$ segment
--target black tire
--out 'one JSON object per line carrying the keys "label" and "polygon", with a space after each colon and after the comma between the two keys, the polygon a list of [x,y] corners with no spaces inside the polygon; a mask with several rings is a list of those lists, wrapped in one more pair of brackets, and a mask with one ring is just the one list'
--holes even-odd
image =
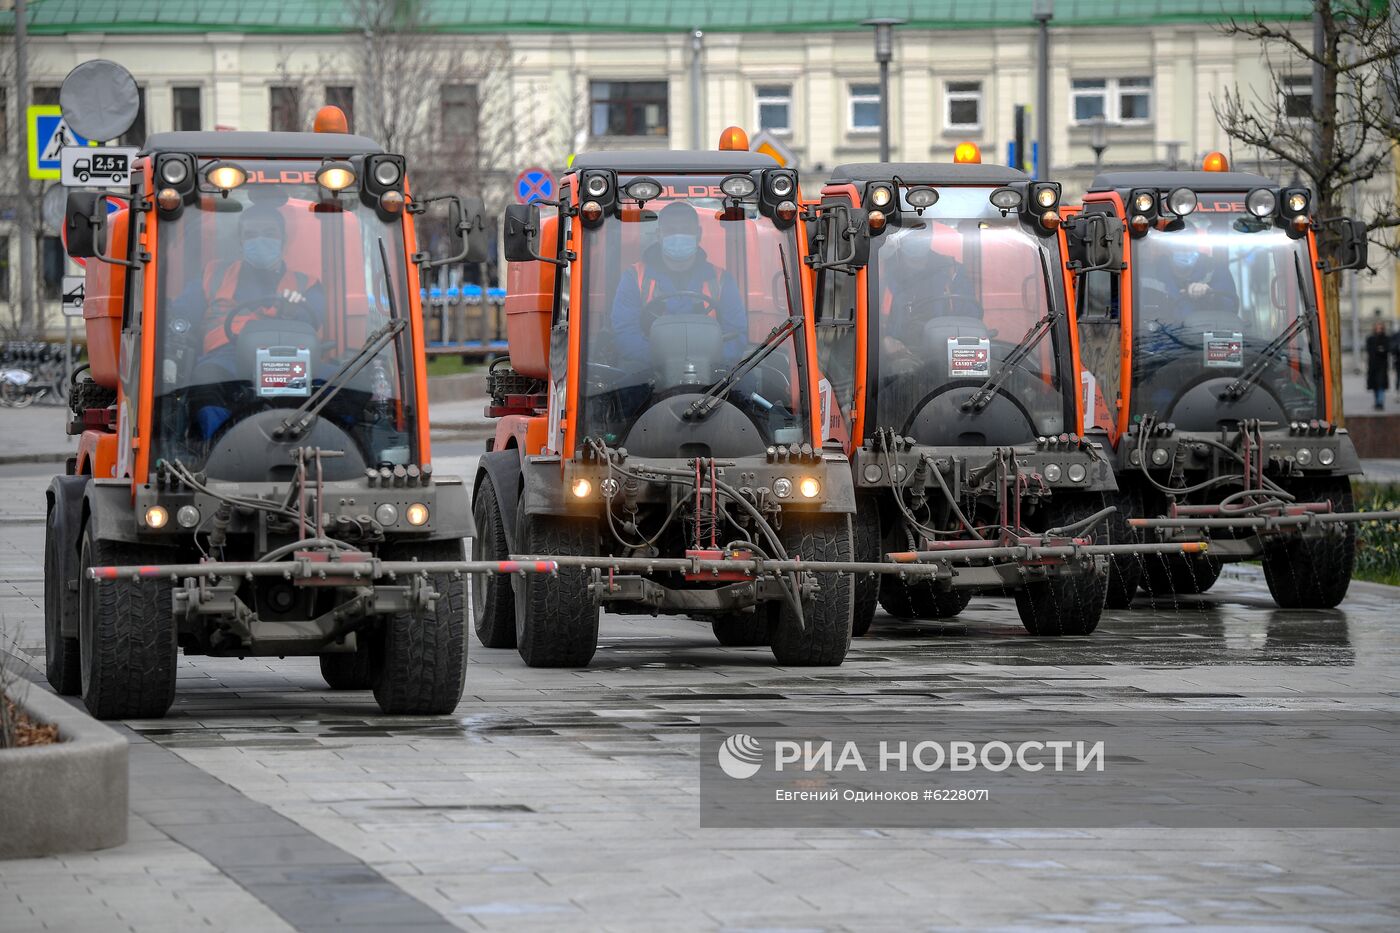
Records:
{"label": "black tire", "polygon": [[713,619],[711,623],[713,632],[718,642],[724,647],[765,647],[771,643],[771,629],[773,614],[768,611],[772,604],[758,605],[752,612],[735,612]]}
{"label": "black tire", "polygon": [[[793,666],[836,666],[843,662],[851,642],[855,593],[851,573],[817,573],[817,592],[801,603],[805,625],[801,627],[791,606],[786,600],[779,602],[772,634],[771,647],[778,664]],[[851,561],[853,552],[851,522],[846,515],[802,515],[787,512],[784,517],[780,537],[789,556],[819,561]]]}
{"label": "black tire", "polygon": [[116,403],[116,391],[96,383],[89,379],[80,379],[73,386],[68,398],[70,410],[80,416],[89,408],[105,409]]}
{"label": "black tire", "polygon": [[97,538],[91,523],[84,530],[79,567],[79,605],[81,693],[89,713],[99,720],[163,718],[173,702],[176,687],[177,637],[172,608],[173,583],[167,579],[117,580],[101,583],[88,579],[87,569],[96,566],[129,566],[164,562],[165,557],[157,548],[139,547]]}
{"label": "black tire", "polygon": [[323,654],[319,656],[320,670],[323,678],[330,690],[359,691],[372,689],[378,672],[371,646],[371,636],[366,632],[357,636],[358,650],[352,653]]}
{"label": "black tire", "polygon": [[[586,668],[596,651],[600,610],[599,604],[588,590],[590,570],[566,566],[553,574],[527,574],[516,580],[515,621],[517,650],[527,666],[537,668]],[[545,515],[529,516],[521,513],[517,521],[522,553],[536,555],[582,556],[597,553],[597,523],[591,520]]]}
{"label": "black tire", "polygon": [[[432,610],[399,612],[385,616],[377,638],[371,637],[370,654],[375,657],[377,672],[373,687],[375,698],[383,713],[407,715],[440,715],[452,712],[462,697],[467,659],[466,612],[466,586],[464,576],[447,573],[428,574],[428,582],[437,594]],[[445,541],[398,544],[381,549],[381,557],[387,560],[462,561],[464,550],[461,540]]]}
{"label": "black tire", "polygon": [[50,508],[46,528],[44,563],[44,603],[46,674],[48,682],[59,695],[70,696],[81,695],[82,689],[80,644],[77,637],[62,636],[63,625],[77,626],[78,595],[69,591],[70,579],[62,574],[61,554],[73,548],[74,542],[68,539],[58,508]]}
{"label": "black tire", "polygon": [[935,620],[955,617],[965,609],[972,596],[971,590],[940,588],[927,578],[903,579],[895,575],[888,575],[881,581],[879,600],[882,607],[893,616],[906,620]]}
{"label": "black tire", "polygon": [[[1096,629],[1101,617],[1105,595],[1105,574],[1096,571],[1068,574],[1033,582],[1016,589],[1014,595],[1018,613],[1027,631],[1034,636],[1089,635]],[[1102,496],[1060,492],[1052,495],[1035,520],[1035,527],[1042,531],[1071,524],[1099,510],[1102,502]],[[1106,541],[1108,534],[1102,521],[1092,536],[1096,542]]]}
{"label": "black tire", "polygon": [[1207,592],[1219,578],[1223,565],[1219,559],[1208,555],[1160,554],[1144,555],[1143,563],[1144,571],[1140,583],[1141,588],[1154,598],[1175,595],[1193,595]]}
{"label": "black tire", "polygon": [[[510,577],[500,574],[477,574],[472,579],[472,604],[474,629],[482,646],[494,649],[512,649],[516,647],[515,601]],[[491,476],[484,476],[472,505],[477,533],[473,539],[471,559],[481,561],[505,560],[510,555],[499,500]]]}
{"label": "black tire", "polygon": [[[881,558],[881,527],[878,503],[872,497],[862,497],[857,499],[857,511],[852,518],[854,559],[859,562],[878,562]],[[881,576],[872,574],[857,574],[854,581],[854,610],[852,630],[853,637],[865,636],[873,623],[881,587]]]}
{"label": "black tire", "polygon": [[[1320,528],[1299,537],[1277,539],[1266,546],[1262,561],[1267,584],[1277,604],[1286,609],[1334,609],[1344,598],[1350,583],[1355,563],[1357,526],[1353,523],[1339,524]],[[1335,511],[1348,512],[1355,510],[1350,480],[1346,477],[1327,477],[1293,482],[1286,487],[1300,502],[1331,500]]]}
{"label": "black tire", "polygon": [[[1124,609],[1130,606],[1141,584],[1144,570],[1143,558],[1139,555],[1126,554],[1110,556],[1108,575],[1105,585],[1105,608]],[[1106,504],[1116,506],[1117,512],[1106,521],[1108,542],[1112,544],[1136,544],[1142,540],[1138,532],[1127,523],[1130,518],[1142,517],[1140,495],[1126,480],[1118,492],[1105,496]]]}

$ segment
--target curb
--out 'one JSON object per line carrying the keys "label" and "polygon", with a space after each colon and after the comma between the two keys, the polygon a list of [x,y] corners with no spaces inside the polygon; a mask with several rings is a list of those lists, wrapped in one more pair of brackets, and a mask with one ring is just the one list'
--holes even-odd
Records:
{"label": "curb", "polygon": [[27,858],[66,852],[110,848],[127,842],[129,776],[127,739],[62,699],[29,682],[19,705],[35,719],[57,725],[62,741],[45,747],[0,750],[0,773],[3,777],[4,792],[0,794],[0,859]]}
{"label": "curb", "polygon": [[0,455],[0,465],[7,465],[29,463],[62,463],[76,455],[76,451],[66,451],[64,452],[44,452],[25,454],[14,454]]}

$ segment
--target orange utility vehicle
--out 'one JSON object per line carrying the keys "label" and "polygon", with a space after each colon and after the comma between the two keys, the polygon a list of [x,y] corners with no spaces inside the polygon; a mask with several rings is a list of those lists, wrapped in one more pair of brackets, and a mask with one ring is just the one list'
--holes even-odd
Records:
{"label": "orange utility vehicle", "polygon": [[[1205,592],[1214,584],[1225,561],[1261,560],[1271,594],[1284,608],[1331,608],[1342,600],[1352,575],[1357,520],[1393,517],[1390,513],[1354,514],[1350,477],[1362,472],[1354,444],[1337,422],[1342,400],[1333,397],[1329,374],[1341,361],[1330,359],[1324,328],[1322,274],[1366,266],[1365,226],[1351,219],[1315,222],[1308,188],[1279,184],[1259,175],[1228,171],[1224,155],[1211,153],[1203,171],[1115,171],[1097,176],[1082,204],[1066,216],[1105,217],[1128,228],[1120,269],[1085,270],[1077,281],[1076,318],[1085,377],[1084,432],[1103,434],[1118,477],[1117,506],[1148,543],[1204,536],[1210,543],[1206,553],[1126,555],[1111,562],[1110,604],[1126,605],[1139,587],[1155,595]],[[1318,239],[1334,237],[1333,260],[1321,258]]]}
{"label": "orange utility vehicle", "polygon": [[[1066,310],[1065,262],[1058,243],[1060,186],[1007,167],[981,164],[976,147],[963,143],[953,164],[851,164],[836,167],[816,208],[823,242],[812,263],[817,272],[817,327],[822,373],[830,386],[826,437],[839,437],[850,457],[857,497],[856,559],[924,560],[941,568],[938,576],[864,575],[857,584],[856,633],[869,628],[877,600],[891,615],[909,620],[956,616],[975,592],[1012,592],[1025,629],[1036,635],[1089,634],[1101,618],[1106,556],[1124,547],[1110,538],[1105,498],[1116,490],[1111,464],[1101,446],[1079,432],[1078,352]],[[1110,265],[1122,237],[1099,221],[1087,251],[1084,231],[1076,231],[1074,265]]]}
{"label": "orange utility vehicle", "polygon": [[[466,645],[463,537],[473,533],[466,486],[432,471],[417,267],[485,256],[486,240],[479,204],[411,196],[403,157],[342,132],[178,132],[152,135],[137,159],[126,193],[70,192],[64,230],[69,255],[86,260],[85,318],[91,369],[74,394],[70,433],[80,435],[77,455],[48,488],[45,607],[48,679],[61,694],[79,694],[98,718],[158,718],[175,697],[177,651],[218,656],[318,655],[331,688],[372,689],[383,711],[438,714],[453,709],[462,692]],[[452,256],[434,260],[418,249],[413,220],[433,200],[446,201]]]}
{"label": "orange utility vehicle", "polygon": [[814,340],[797,174],[748,149],[742,131],[733,128],[719,151],[621,151],[579,155],[561,180],[559,202],[509,207],[505,219],[505,256],[511,262],[507,304],[511,368],[493,370],[491,409],[500,420],[474,483],[478,559],[547,553],[562,567],[557,575],[477,580],[475,613],[478,635],[490,647],[516,647],[528,666],[585,666],[596,651],[600,606],[689,615],[710,623],[722,645],[769,645],[781,664],[839,665],[849,646],[852,604],[850,516],[854,507],[849,468],[840,448],[822,449],[817,422]]}

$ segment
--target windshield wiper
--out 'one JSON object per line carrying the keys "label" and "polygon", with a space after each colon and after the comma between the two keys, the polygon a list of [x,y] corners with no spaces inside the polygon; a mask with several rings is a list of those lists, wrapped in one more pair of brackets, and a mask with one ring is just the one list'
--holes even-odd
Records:
{"label": "windshield wiper", "polygon": [[1296,252],[1294,258],[1295,269],[1298,279],[1302,309],[1282,333],[1261,350],[1249,368],[1226,387],[1221,396],[1222,400],[1236,401],[1243,397],[1262,377],[1272,359],[1315,318],[1315,307],[1309,302],[1307,289],[1300,261]]}
{"label": "windshield wiper", "polygon": [[792,305],[791,286],[785,251],[779,243],[779,253],[785,285],[785,292],[789,314],[786,320],[771,330],[761,343],[755,346],[739,360],[717,381],[708,388],[704,394],[689,405],[683,414],[686,420],[702,420],[717,408],[721,400],[735,384],[760,364],[785,339],[797,330],[803,323],[803,318],[794,312]]}
{"label": "windshield wiper", "polygon": [[[962,403],[961,409],[966,412],[980,412],[988,405],[1014,370],[1049,333],[1061,315],[1060,310],[1050,310],[1035,323],[1004,358],[1000,367],[983,384],[974,394]],[[1041,263],[1048,289],[1049,271],[1045,264],[1045,258],[1042,252]],[[1053,308],[1053,295],[1047,295],[1050,300]]]}
{"label": "windshield wiper", "polygon": [[272,435],[280,439],[284,434],[296,438],[303,434],[319,413],[351,379],[358,375],[381,350],[395,340],[406,327],[408,322],[398,316],[385,245],[381,236],[378,242],[384,277],[386,295],[391,321],[369,335],[364,345],[333,374],[329,377],[296,409],[287,415]]}

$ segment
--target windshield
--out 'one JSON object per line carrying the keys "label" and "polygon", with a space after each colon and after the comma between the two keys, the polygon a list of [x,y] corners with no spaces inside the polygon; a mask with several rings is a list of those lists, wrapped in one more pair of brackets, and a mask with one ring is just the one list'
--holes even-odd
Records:
{"label": "windshield", "polygon": [[[1259,364],[1258,391],[1250,393],[1250,417],[1309,419],[1319,416],[1315,319],[1306,309],[1313,306],[1312,267],[1305,239],[1291,240],[1284,230],[1246,214],[1242,195],[1204,196],[1199,210],[1185,218],[1183,229],[1152,232],[1131,244],[1133,279],[1133,414],[1151,414],[1179,421],[1198,406],[1202,387],[1218,390]],[[1307,324],[1265,359],[1260,354],[1302,314],[1307,314]],[[1206,426],[1215,427],[1214,402]]]}
{"label": "windshield", "polygon": [[[226,195],[203,193],[175,219],[160,221],[158,243],[155,456],[181,460],[192,469],[247,478],[249,472],[233,465],[253,444],[266,449],[268,432],[342,368],[395,315],[406,318],[408,305],[402,228],[397,218],[386,221],[353,190],[323,199],[314,180],[315,162],[260,162],[249,165],[249,181]],[[336,474],[362,473],[365,467],[412,462],[413,454],[414,395],[409,389],[410,343],[406,333],[383,348],[363,368],[340,380],[341,389],[319,414],[316,427],[301,439],[307,445],[345,451],[336,461]]]}
{"label": "windshield", "polygon": [[[721,177],[662,177],[663,194],[640,209],[632,202],[597,226],[584,229],[582,254],[584,321],[583,433],[654,456],[735,455],[761,451],[769,445],[811,442],[800,329],[768,338],[792,316],[801,316],[801,260],[795,225],[782,230],[750,204],[726,209],[718,185]],[[700,419],[686,408],[747,358],[762,358],[721,394],[722,401]]]}
{"label": "windshield", "polygon": [[[1044,252],[1055,240],[1043,241],[1025,229],[1017,213],[1005,217],[989,202],[989,188],[942,188],[938,202],[920,215],[904,205],[898,223],[873,240],[869,301],[880,313],[873,315],[872,340],[878,368],[877,422],[928,443],[951,442],[988,443],[987,424],[1003,421],[995,433],[1002,437],[1009,418],[1019,439],[1064,431],[1065,408],[1055,350],[1063,328],[1059,325],[1012,368],[979,425],[961,421],[960,404],[1001,369],[1004,361],[1050,309],[1046,267],[1055,268],[1056,258]],[[956,416],[958,437],[948,437]]]}

